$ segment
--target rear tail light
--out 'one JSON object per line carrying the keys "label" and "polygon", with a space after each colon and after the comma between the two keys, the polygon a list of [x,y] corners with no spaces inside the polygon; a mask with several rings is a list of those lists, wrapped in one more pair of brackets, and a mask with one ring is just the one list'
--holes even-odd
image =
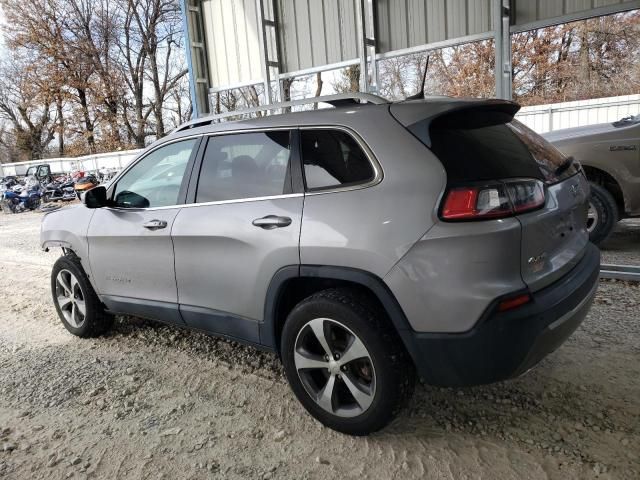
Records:
{"label": "rear tail light", "polygon": [[479,184],[453,187],[448,190],[441,210],[441,217],[445,220],[471,220],[504,218],[536,209],[542,207],[545,202],[544,186],[541,181],[533,179],[498,181],[485,184]]}

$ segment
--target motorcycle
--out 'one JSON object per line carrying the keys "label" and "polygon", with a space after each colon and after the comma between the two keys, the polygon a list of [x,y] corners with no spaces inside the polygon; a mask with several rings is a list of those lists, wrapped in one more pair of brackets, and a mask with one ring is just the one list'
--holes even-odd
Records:
{"label": "motorcycle", "polygon": [[5,176],[0,182],[0,191],[3,191],[8,190],[19,184],[18,179],[14,176]]}
{"label": "motorcycle", "polygon": [[0,200],[0,207],[4,213],[19,213],[28,210],[35,210],[40,206],[41,198],[40,184],[35,177],[28,177],[24,186],[15,186],[10,190],[4,191]]}
{"label": "motorcycle", "polygon": [[118,170],[114,168],[103,168],[98,171],[98,175],[97,176],[101,183],[107,182],[111,180],[118,172]]}
{"label": "motorcycle", "polygon": [[70,201],[75,199],[76,195],[73,181],[67,178],[63,178],[62,181],[57,181],[51,182],[44,187],[44,192],[42,196],[43,203],[44,202]]}
{"label": "motorcycle", "polygon": [[74,187],[78,199],[81,199],[81,194],[94,187],[100,183],[97,177],[93,174],[89,174],[77,180]]}

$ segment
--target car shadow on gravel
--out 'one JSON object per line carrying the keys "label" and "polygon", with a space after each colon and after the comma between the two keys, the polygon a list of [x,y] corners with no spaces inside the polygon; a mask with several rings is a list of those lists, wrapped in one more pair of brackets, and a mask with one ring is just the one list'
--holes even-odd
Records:
{"label": "car shadow on gravel", "polygon": [[109,340],[117,341],[122,337],[130,337],[152,346],[170,347],[183,352],[230,366],[234,366],[244,373],[257,373],[263,377],[272,378],[284,375],[279,359],[275,354],[224,338],[214,336],[195,330],[131,316],[117,316],[114,324],[114,328],[102,338]]}

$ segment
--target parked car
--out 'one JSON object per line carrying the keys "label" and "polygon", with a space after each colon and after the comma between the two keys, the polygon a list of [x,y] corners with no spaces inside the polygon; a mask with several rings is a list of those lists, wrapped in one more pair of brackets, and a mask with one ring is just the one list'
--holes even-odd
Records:
{"label": "parked car", "polygon": [[478,385],[508,379],[526,372],[565,341],[584,319],[595,294],[599,271],[599,250],[589,242],[586,225],[589,185],[581,170],[542,138],[512,118],[520,107],[509,101],[439,98],[391,103],[374,96],[360,95],[324,98],[337,108],[269,116],[237,122],[219,123],[206,118],[192,121],[147,149],[106,187],[99,185],[86,193],[80,206],[45,215],[40,239],[43,248],[62,247],[64,254],[54,264],[51,280],[54,304],[64,326],[78,337],[93,337],[109,329],[115,313],[136,315],[208,332],[277,352],[293,392],[312,416],[333,429],[355,435],[365,435],[386,426],[413,389],[415,371],[431,384],[446,386]]}
{"label": "parked car", "polygon": [[599,244],[606,240],[620,219],[640,216],[640,115],[623,118],[618,122],[560,130],[545,134],[545,138],[551,142],[566,155],[571,156],[580,162],[591,185],[591,197],[588,218],[588,228],[592,242]]}
{"label": "parked car", "polygon": [[36,165],[28,167],[25,177],[33,176],[43,185],[47,184],[53,181],[50,165],[48,164],[42,164]]}

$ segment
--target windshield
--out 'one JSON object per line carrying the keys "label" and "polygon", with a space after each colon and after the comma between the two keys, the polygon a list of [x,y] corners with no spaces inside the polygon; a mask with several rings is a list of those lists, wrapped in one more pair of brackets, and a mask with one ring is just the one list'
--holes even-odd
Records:
{"label": "windshield", "polygon": [[621,119],[617,121],[612,123],[613,126],[617,128],[633,125],[638,124],[640,123],[640,114],[637,115],[624,117]]}

